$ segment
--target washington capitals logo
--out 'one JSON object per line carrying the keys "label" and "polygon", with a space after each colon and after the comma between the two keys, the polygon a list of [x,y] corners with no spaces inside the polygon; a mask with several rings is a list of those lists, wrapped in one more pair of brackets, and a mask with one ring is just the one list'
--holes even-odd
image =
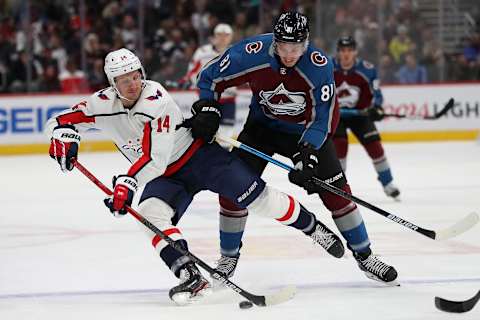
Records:
{"label": "washington capitals logo", "polygon": [[109,100],[108,96],[102,92],[106,91],[104,90],[108,90],[106,89],[104,89],[100,91],[99,92],[97,96],[101,99],[104,100]]}
{"label": "washington capitals logo", "polygon": [[155,95],[150,96],[146,97],[146,99],[151,101],[159,99],[161,96],[162,98],[162,94],[158,88],[157,91]]}
{"label": "washington capitals logo", "polygon": [[337,95],[340,107],[354,108],[357,104],[359,99],[360,93],[360,88],[356,86],[350,85],[347,82],[343,81],[340,86],[337,87]]}
{"label": "washington capitals logo", "polygon": [[254,54],[260,52],[263,46],[263,43],[260,41],[255,41],[257,42],[253,42],[246,44],[245,49],[248,54]]}
{"label": "washington capitals logo", "polygon": [[315,51],[311,53],[311,60],[314,64],[318,66],[322,66],[326,65],[328,61],[326,57],[321,54],[320,52],[316,51]]}
{"label": "washington capitals logo", "polygon": [[306,100],[304,92],[294,92],[288,91],[284,86],[282,82],[279,86],[272,91],[259,91],[259,97],[261,98],[260,103],[263,107],[264,106],[274,115],[282,116],[283,115],[292,116],[296,116],[303,113],[306,107]]}

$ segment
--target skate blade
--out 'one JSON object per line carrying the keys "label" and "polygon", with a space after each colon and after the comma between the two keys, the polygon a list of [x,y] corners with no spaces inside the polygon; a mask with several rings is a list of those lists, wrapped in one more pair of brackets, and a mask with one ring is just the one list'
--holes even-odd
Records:
{"label": "skate blade", "polygon": [[184,306],[192,304],[197,302],[208,296],[210,296],[213,292],[213,288],[209,285],[199,291],[194,295],[191,295],[191,294],[187,292],[183,292],[175,294],[171,298],[172,301],[179,306]]}
{"label": "skate blade", "polygon": [[376,276],[368,272],[364,272],[366,276],[366,277],[370,279],[381,283],[389,287],[399,287],[400,285],[396,278],[395,280],[388,282],[384,281],[380,279]]}

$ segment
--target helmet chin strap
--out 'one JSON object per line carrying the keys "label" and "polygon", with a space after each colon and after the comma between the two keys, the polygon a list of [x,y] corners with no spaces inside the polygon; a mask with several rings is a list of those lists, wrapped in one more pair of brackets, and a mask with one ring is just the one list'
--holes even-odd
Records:
{"label": "helmet chin strap", "polygon": [[[138,98],[134,100],[124,97],[126,96],[121,95],[115,84],[112,84],[112,86],[114,89],[119,98],[132,102],[135,102]],[[144,89],[146,85],[143,79],[142,82],[142,92],[143,90]]]}

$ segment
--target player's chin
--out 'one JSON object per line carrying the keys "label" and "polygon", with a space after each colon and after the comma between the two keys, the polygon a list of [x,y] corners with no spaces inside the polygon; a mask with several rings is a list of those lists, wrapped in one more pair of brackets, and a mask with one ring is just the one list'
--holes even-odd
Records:
{"label": "player's chin", "polygon": [[298,61],[298,59],[294,59],[296,60],[287,61],[283,61],[283,63],[285,66],[291,68],[289,67],[294,67],[295,65]]}

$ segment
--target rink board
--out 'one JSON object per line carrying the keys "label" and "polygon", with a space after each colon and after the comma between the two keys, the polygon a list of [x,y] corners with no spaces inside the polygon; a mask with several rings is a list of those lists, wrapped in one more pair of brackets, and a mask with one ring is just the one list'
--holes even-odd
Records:
{"label": "rink board", "polygon": [[[383,140],[399,142],[408,141],[435,141],[458,140],[472,140],[477,138],[480,125],[480,97],[477,93],[480,89],[480,83],[460,84],[420,85],[394,86],[383,86],[383,92],[385,99],[384,108],[387,113],[414,115],[431,115],[442,108],[452,96],[455,100],[455,105],[445,116],[437,120],[429,121],[388,118],[377,124]],[[49,117],[86,99],[87,95],[54,95],[35,94],[31,95],[0,95],[0,154],[22,154],[47,152],[47,139],[43,133],[45,123]],[[115,150],[115,146],[97,132],[90,132],[83,136],[81,148],[85,151],[98,151]],[[237,100],[238,107],[236,132],[240,131],[248,113],[248,107],[251,96],[249,90],[240,90]],[[196,91],[176,91],[171,94],[187,116],[190,106],[197,99]]]}

